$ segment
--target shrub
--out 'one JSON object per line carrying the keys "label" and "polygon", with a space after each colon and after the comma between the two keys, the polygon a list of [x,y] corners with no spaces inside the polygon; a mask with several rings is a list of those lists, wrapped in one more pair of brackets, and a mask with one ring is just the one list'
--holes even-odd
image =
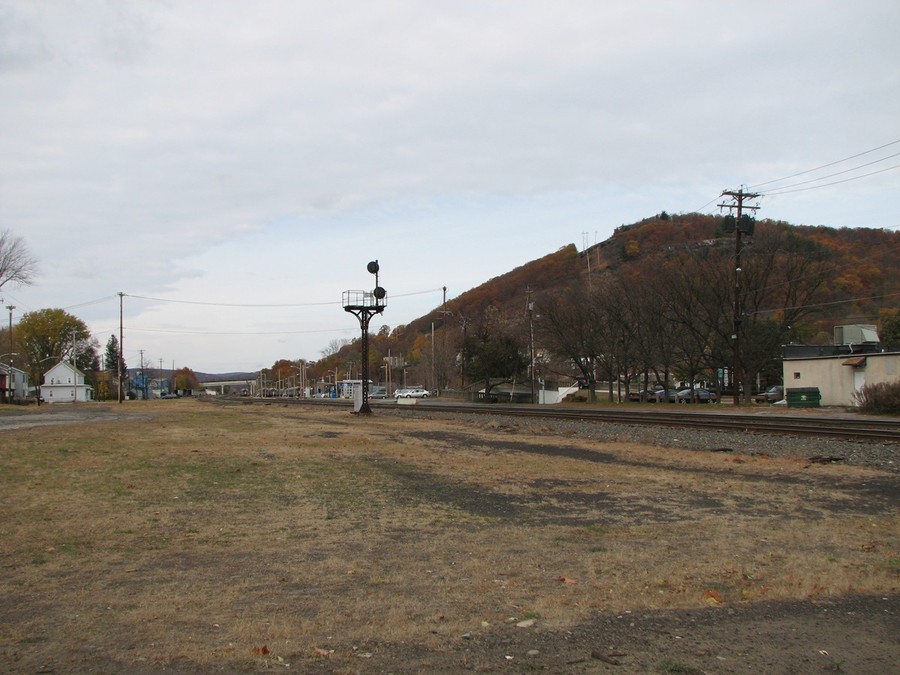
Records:
{"label": "shrub", "polygon": [[865,412],[888,414],[900,414],[900,381],[887,383],[883,382],[870,385],[865,385],[853,395],[859,409]]}

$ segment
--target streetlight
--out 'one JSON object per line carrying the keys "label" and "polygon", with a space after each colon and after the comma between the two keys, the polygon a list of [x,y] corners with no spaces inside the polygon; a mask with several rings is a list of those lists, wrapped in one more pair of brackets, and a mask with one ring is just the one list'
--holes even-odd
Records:
{"label": "streetlight", "polygon": [[290,367],[292,370],[297,371],[300,375],[300,384],[298,388],[297,383],[297,375],[292,375],[293,380],[294,384],[294,398],[301,398],[299,391],[305,387],[304,378],[305,375],[304,368],[291,364]]}
{"label": "streetlight", "polygon": [[37,405],[40,406],[42,399],[42,391],[43,369],[42,364],[46,361],[53,360],[57,360],[57,357],[53,356],[48,356],[38,360],[38,382]]}
{"label": "streetlight", "polygon": [[368,403],[369,385],[368,330],[370,320],[373,315],[382,313],[386,306],[386,290],[379,285],[378,276],[380,268],[377,260],[368,263],[367,271],[375,276],[375,288],[371,291],[344,291],[343,296],[343,302],[344,310],[355,315],[359,320],[362,336],[361,356],[362,360],[362,401],[357,413],[362,414],[372,414]]}

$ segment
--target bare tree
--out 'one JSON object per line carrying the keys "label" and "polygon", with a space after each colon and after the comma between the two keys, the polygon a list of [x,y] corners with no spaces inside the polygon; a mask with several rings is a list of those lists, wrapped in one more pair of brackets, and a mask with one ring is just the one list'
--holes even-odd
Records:
{"label": "bare tree", "polygon": [[541,312],[542,320],[539,324],[538,337],[555,354],[569,360],[572,366],[578,370],[588,391],[589,401],[594,402],[596,398],[595,387],[595,363],[597,352],[595,329],[598,326],[590,293],[580,284],[576,284],[560,293],[539,295],[537,302]]}
{"label": "bare tree", "polygon": [[31,285],[37,270],[37,260],[30,253],[23,239],[13,234],[8,230],[0,230],[0,289],[8,282],[20,285]]}
{"label": "bare tree", "polygon": [[332,339],[325,348],[321,350],[321,357],[326,358],[336,355],[346,346],[352,343],[352,341],[348,339]]}

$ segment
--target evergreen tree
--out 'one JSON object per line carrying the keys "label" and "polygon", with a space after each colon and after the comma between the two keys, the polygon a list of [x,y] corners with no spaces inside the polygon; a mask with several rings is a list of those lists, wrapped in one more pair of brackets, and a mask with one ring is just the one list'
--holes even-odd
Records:
{"label": "evergreen tree", "polygon": [[[119,344],[118,340],[114,334],[110,336],[107,343],[104,358],[104,369],[108,371],[118,372],[118,361],[121,356]],[[121,365],[123,373],[127,371],[126,365],[123,357]]]}

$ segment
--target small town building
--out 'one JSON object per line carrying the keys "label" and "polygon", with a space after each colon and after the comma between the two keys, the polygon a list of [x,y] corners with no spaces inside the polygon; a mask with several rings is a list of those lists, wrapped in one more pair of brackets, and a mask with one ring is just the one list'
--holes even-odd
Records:
{"label": "small town building", "polygon": [[46,403],[63,403],[89,401],[93,399],[93,388],[86,382],[85,374],[66,361],[61,361],[47,371],[44,376],[44,381],[41,387],[41,395]]}
{"label": "small town building", "polygon": [[820,402],[822,406],[857,406],[855,395],[865,385],[896,382],[900,379],[900,349],[885,347],[880,343],[874,326],[839,326],[835,328],[835,340],[833,345],[820,346],[812,345],[784,345],[783,380],[786,392],[793,388],[818,388],[821,397]]}
{"label": "small town building", "polygon": [[10,403],[24,400],[28,393],[28,377],[27,373],[8,364],[4,364],[0,363],[0,401]]}

